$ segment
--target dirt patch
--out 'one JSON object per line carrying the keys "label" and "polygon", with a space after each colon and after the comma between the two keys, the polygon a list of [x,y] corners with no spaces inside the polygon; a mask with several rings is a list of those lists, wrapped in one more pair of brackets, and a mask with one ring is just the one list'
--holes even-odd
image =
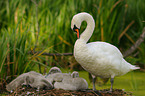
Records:
{"label": "dirt patch", "polygon": [[18,95],[25,96],[27,95],[32,96],[132,96],[132,93],[123,91],[119,89],[115,89],[112,93],[108,92],[109,89],[100,90],[100,92],[89,90],[81,91],[72,91],[60,90],[56,89],[48,90],[41,90],[37,91],[39,90],[32,88],[29,86],[28,87],[24,86],[23,87],[21,86],[19,87],[14,91],[10,93],[8,92],[4,92],[3,95],[6,94],[4,95],[15,96],[20,96]]}

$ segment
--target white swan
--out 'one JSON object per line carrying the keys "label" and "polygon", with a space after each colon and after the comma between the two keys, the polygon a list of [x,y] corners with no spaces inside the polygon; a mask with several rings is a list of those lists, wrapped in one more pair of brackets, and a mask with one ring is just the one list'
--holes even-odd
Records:
{"label": "white swan", "polygon": [[[139,67],[136,67],[132,65],[123,59],[123,57],[121,53],[118,48],[110,44],[105,42],[101,42],[99,41],[95,42],[87,43],[91,36],[93,32],[95,27],[95,23],[93,17],[89,14],[84,12],[82,13],[76,14],[73,18],[71,22],[71,27],[77,34],[78,39],[77,40],[75,43],[74,48],[74,56],[77,62],[82,65],[83,68],[90,73],[96,76],[99,76],[103,78],[110,78],[111,76],[111,86],[110,90],[111,92],[113,88],[113,84],[114,78],[115,76],[119,76],[123,75],[132,70],[139,69]],[[84,20],[85,21],[87,22],[87,26],[83,33],[80,36],[79,31],[81,24]]]}

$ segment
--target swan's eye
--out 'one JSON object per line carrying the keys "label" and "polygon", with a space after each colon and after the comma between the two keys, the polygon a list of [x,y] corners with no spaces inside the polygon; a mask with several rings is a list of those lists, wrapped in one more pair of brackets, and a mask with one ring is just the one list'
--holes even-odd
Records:
{"label": "swan's eye", "polygon": [[74,25],[73,30],[75,33],[77,28],[78,29],[80,29],[75,26],[77,25]]}

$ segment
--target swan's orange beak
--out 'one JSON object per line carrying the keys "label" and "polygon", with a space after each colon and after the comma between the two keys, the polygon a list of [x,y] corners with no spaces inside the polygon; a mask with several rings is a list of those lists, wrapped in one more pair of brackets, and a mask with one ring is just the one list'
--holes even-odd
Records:
{"label": "swan's orange beak", "polygon": [[80,37],[80,32],[79,28],[76,27],[76,25],[74,25],[73,31],[76,32],[78,40]]}
{"label": "swan's orange beak", "polygon": [[74,31],[76,32],[78,40],[80,38],[79,29],[75,29]]}

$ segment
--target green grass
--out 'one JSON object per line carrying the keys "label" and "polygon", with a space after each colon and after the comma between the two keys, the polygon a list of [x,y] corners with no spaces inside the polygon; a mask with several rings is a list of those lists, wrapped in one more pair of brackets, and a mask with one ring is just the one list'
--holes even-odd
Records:
{"label": "green grass", "polygon": [[145,74],[144,72],[134,71],[136,72],[130,72],[127,74],[123,76],[115,78],[117,79],[115,79],[116,83],[115,81],[114,86],[115,88],[126,89],[124,90],[134,92],[132,93],[136,96],[141,96],[145,95],[145,90],[144,92],[145,88],[145,85],[144,87],[145,83],[145,76],[144,78]]}

